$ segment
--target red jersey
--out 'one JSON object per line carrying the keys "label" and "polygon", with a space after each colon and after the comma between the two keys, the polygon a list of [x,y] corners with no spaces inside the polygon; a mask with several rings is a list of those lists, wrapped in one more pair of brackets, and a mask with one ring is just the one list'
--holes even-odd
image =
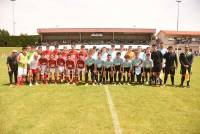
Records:
{"label": "red jersey", "polygon": [[73,59],[77,59],[79,56],[79,54],[77,50],[71,50],[69,53]]}
{"label": "red jersey", "polygon": [[64,58],[58,58],[57,61],[57,65],[60,66],[64,66],[65,65],[65,61]]}
{"label": "red jersey", "polygon": [[59,49],[55,49],[52,53],[54,55],[58,55],[59,53]]}
{"label": "red jersey", "polygon": [[66,52],[62,52],[62,56],[65,60],[67,57],[68,53]]}
{"label": "red jersey", "polygon": [[49,60],[49,67],[53,68],[57,66],[56,65],[57,62],[55,58],[53,58]]}
{"label": "red jersey", "polygon": [[40,58],[39,61],[39,65],[48,65],[48,61],[47,58]]}
{"label": "red jersey", "polygon": [[85,50],[79,52],[83,54],[84,60],[87,56],[87,51]]}
{"label": "red jersey", "polygon": [[50,56],[51,52],[50,50],[46,50],[42,52],[47,56]]}
{"label": "red jersey", "polygon": [[84,68],[85,64],[84,60],[78,59],[76,64],[77,68],[82,69]]}
{"label": "red jersey", "polygon": [[66,68],[71,69],[75,69],[75,61],[72,59],[68,59],[66,62]]}

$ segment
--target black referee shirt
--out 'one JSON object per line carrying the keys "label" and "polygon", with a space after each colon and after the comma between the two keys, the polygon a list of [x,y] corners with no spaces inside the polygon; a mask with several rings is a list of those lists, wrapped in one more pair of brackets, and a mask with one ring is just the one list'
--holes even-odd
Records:
{"label": "black referee shirt", "polygon": [[178,63],[177,56],[175,52],[172,53],[168,52],[164,55],[164,59],[166,59],[166,67],[175,67],[175,64],[177,67]]}
{"label": "black referee shirt", "polygon": [[161,52],[159,51],[154,52],[154,50],[151,54],[151,58],[153,61],[154,65],[161,65],[163,60],[163,56]]}

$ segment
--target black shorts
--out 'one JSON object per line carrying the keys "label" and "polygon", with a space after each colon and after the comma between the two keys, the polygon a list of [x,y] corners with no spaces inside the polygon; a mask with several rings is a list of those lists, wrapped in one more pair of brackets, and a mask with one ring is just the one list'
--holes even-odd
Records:
{"label": "black shorts", "polygon": [[116,71],[120,71],[120,69],[121,65],[115,65],[114,70]]}
{"label": "black shorts", "polygon": [[93,72],[94,70],[94,65],[88,66],[87,64],[87,71],[89,71]]}
{"label": "black shorts", "polygon": [[151,72],[151,68],[144,68],[145,73],[150,73]]}
{"label": "black shorts", "polygon": [[154,67],[153,65],[152,72],[156,72],[157,73],[161,72],[162,68],[162,66],[160,65],[155,65]]}
{"label": "black shorts", "polygon": [[175,75],[175,67],[168,67],[166,66],[164,70],[165,70],[165,74],[170,74]]}
{"label": "black shorts", "polygon": [[124,72],[129,72],[130,70],[129,66],[128,69],[126,66],[124,69]]}
{"label": "black shorts", "polygon": [[109,68],[105,68],[106,73],[107,72],[111,72],[111,67]]}
{"label": "black shorts", "polygon": [[102,70],[102,66],[101,68],[97,68],[97,72],[101,72]]}

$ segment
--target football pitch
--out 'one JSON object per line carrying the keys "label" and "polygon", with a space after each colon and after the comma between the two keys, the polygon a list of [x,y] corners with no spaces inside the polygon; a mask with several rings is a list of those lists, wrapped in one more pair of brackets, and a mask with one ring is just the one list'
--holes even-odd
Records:
{"label": "football pitch", "polygon": [[[12,48],[0,48],[0,134],[199,134],[200,132],[200,58],[196,57],[194,61],[190,88],[171,87],[167,86],[163,88],[151,86],[119,85],[85,86],[75,86],[62,84],[52,85],[25,86],[18,88],[11,88],[7,85],[8,81],[6,62],[6,55],[11,52]],[[176,85],[180,85],[180,71],[178,68],[175,81]],[[170,82],[169,77],[167,82]]]}

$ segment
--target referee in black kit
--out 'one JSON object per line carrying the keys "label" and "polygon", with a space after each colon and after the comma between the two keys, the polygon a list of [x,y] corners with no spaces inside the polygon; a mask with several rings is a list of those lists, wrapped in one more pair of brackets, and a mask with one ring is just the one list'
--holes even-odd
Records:
{"label": "referee in black kit", "polygon": [[164,85],[162,86],[165,86],[168,78],[168,74],[170,74],[171,78],[171,83],[173,87],[174,85],[174,79],[175,71],[178,67],[178,62],[176,53],[174,51],[172,46],[169,46],[168,48],[168,52],[164,54],[164,58],[166,61],[165,71],[164,74],[165,74],[164,77]]}
{"label": "referee in black kit", "polygon": [[158,80],[159,82],[161,87],[162,83],[162,79],[160,77],[161,70],[162,68],[163,60],[163,56],[161,52],[159,50],[158,52],[157,45],[155,44],[153,44],[152,47],[151,59],[153,60],[153,65],[154,65],[152,69],[152,73],[153,73],[150,80],[150,86],[152,82],[152,80],[155,81],[155,86],[157,83]]}
{"label": "referee in black kit", "polygon": [[13,50],[11,55],[7,57],[7,62],[6,62],[8,70],[10,85],[10,87],[12,87],[13,81],[13,76],[14,74],[15,85],[17,83],[17,79],[18,69],[18,63],[16,58],[17,56],[17,51],[15,50]]}

